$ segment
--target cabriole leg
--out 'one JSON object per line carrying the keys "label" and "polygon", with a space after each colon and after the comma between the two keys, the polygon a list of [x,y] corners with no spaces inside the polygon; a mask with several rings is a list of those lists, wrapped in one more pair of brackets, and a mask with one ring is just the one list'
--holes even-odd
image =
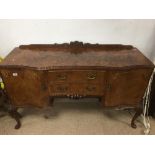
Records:
{"label": "cabriole leg", "polygon": [[44,117],[46,119],[47,119],[51,117],[51,116],[55,116],[56,114],[56,113],[53,108],[55,107],[53,107],[54,105],[53,106],[54,101],[54,97],[50,97],[49,104],[50,105],[44,108],[44,114],[45,112]]}
{"label": "cabriole leg", "polygon": [[102,96],[103,97],[99,97],[99,101],[102,106],[104,106],[104,97]]}
{"label": "cabriole leg", "polygon": [[50,106],[53,107],[54,99],[54,97],[50,97]]}
{"label": "cabriole leg", "polygon": [[16,120],[17,124],[15,125],[15,129],[19,129],[21,126],[20,118],[23,117],[21,115],[17,110],[17,108],[13,108],[15,107],[11,108],[11,110],[9,112],[10,116]]}

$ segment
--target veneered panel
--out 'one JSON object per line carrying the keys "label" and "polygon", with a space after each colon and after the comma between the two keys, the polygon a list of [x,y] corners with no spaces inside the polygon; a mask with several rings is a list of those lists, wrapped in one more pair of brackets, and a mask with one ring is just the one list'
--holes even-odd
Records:
{"label": "veneered panel", "polygon": [[141,103],[145,91],[148,84],[149,79],[152,72],[152,70],[146,69],[135,69],[137,70],[119,71],[109,71],[108,79],[107,84],[105,100],[105,106],[120,106],[125,105],[130,106],[140,104],[140,101]]}
{"label": "veneered panel", "polygon": [[34,105],[40,107],[44,106],[47,102],[48,98],[47,91],[43,88],[45,87],[43,82],[42,79],[43,79],[42,76],[43,76],[42,72],[34,71],[36,70],[18,69],[8,69],[10,70],[5,69],[1,70],[1,71],[7,92],[13,104],[17,106],[30,105]]}

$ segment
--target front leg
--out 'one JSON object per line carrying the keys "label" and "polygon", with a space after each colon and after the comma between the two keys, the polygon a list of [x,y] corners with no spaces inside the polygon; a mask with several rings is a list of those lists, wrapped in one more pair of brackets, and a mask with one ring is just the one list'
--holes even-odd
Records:
{"label": "front leg", "polygon": [[9,112],[10,116],[16,120],[17,124],[15,125],[15,129],[19,129],[21,126],[20,118],[23,117],[21,115],[17,110],[17,108],[13,108],[15,107],[11,108],[11,110]]}
{"label": "front leg", "polygon": [[135,120],[142,114],[143,110],[143,108],[141,107],[136,107],[135,110],[136,112],[131,121],[131,127],[133,128],[137,128],[136,123],[135,125]]}
{"label": "front leg", "polygon": [[105,100],[104,96],[102,96],[98,98],[101,105],[104,107],[104,104]]}
{"label": "front leg", "polygon": [[54,97],[50,97],[50,99],[49,106],[45,107],[44,108],[44,118],[47,119],[51,117],[51,116],[55,116],[56,114],[56,113],[53,106],[55,105],[53,105],[54,101]]}
{"label": "front leg", "polygon": [[49,101],[49,105],[52,107],[53,107],[54,99],[54,97],[50,97]]}

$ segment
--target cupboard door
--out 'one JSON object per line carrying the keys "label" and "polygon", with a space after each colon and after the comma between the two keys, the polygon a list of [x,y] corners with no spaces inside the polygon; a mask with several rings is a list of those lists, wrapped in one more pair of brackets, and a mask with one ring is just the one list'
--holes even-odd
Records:
{"label": "cupboard door", "polygon": [[105,104],[105,106],[123,106],[121,105],[131,106],[139,104],[142,100],[143,97],[151,75],[152,71],[152,69],[135,69],[137,70],[119,71],[111,71],[108,73],[108,77],[106,89]]}
{"label": "cupboard door", "polygon": [[3,69],[1,71],[5,85],[8,95],[15,106],[33,105],[36,106],[41,107],[45,104],[47,103],[47,95],[42,82],[42,74],[39,72],[34,70],[22,69]]}

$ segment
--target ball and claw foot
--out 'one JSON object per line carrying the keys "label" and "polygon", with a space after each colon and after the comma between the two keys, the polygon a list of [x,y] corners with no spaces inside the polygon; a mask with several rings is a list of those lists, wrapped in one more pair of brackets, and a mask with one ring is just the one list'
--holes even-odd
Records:
{"label": "ball and claw foot", "polygon": [[17,122],[16,126],[15,124],[15,129],[19,129],[21,126],[20,120],[19,122]]}
{"label": "ball and claw foot", "polygon": [[45,116],[44,114],[44,118],[47,119],[50,117],[46,115]]}
{"label": "ball and claw foot", "polygon": [[131,126],[132,128],[136,129],[137,127],[137,125],[133,122],[132,121]]}

